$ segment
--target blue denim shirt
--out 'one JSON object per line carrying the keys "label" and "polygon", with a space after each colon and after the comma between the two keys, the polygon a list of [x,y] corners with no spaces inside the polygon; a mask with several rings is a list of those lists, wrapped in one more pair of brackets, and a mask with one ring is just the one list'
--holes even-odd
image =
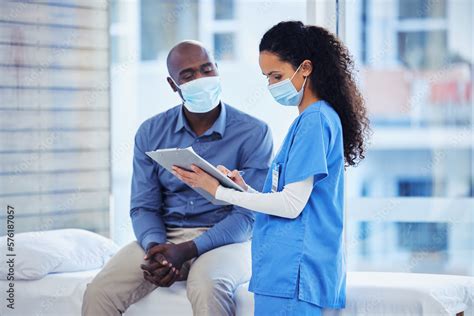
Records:
{"label": "blue denim shirt", "polygon": [[265,123],[222,102],[220,115],[211,128],[199,137],[193,132],[184,116],[182,105],[176,106],[143,122],[136,133],[134,151],[130,214],[136,238],[145,250],[150,242],[166,243],[166,227],[212,227],[194,240],[199,255],[217,247],[227,244],[246,241],[251,237],[254,219],[253,213],[246,209],[234,206],[218,206],[211,203],[147,156],[145,152],[159,149],[192,146],[195,152],[215,166],[221,164],[232,170],[237,169],[246,172],[243,176],[246,182],[256,189],[261,190],[269,167],[273,148],[272,133]]}

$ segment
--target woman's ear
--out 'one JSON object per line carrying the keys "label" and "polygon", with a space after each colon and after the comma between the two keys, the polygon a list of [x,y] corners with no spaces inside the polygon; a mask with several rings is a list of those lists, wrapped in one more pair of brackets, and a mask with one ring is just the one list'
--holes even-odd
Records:
{"label": "woman's ear", "polygon": [[302,72],[301,72],[304,77],[309,77],[313,70],[313,66],[311,61],[307,59],[308,60],[304,60],[301,67],[302,68]]}

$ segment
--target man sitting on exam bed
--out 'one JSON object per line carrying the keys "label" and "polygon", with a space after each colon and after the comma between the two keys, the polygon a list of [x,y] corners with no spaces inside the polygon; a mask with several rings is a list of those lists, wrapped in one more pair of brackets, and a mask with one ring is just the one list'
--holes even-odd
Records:
{"label": "man sitting on exam bed", "polygon": [[[153,117],[142,123],[136,134],[135,141],[130,215],[137,240],[130,243],[117,253],[87,287],[82,308],[82,315],[120,315],[130,306],[158,287],[168,287],[177,281],[187,280],[187,294],[195,315],[235,315],[234,290],[241,284],[248,281],[251,273],[250,250],[250,240],[254,219],[251,212],[239,207],[214,205],[152,160],[145,152],[160,149],[192,146],[196,153],[214,165],[221,165],[245,171],[244,179],[253,187],[260,189],[264,182],[271,158],[273,143],[270,130],[265,123],[230,106],[221,101],[221,89],[217,67],[212,55],[198,42],[186,41],[178,44],[168,53],[167,64],[169,73],[168,82],[172,89],[181,96],[183,103]],[[158,252],[153,258],[144,259],[145,253]],[[155,302],[162,305],[168,302]]]}

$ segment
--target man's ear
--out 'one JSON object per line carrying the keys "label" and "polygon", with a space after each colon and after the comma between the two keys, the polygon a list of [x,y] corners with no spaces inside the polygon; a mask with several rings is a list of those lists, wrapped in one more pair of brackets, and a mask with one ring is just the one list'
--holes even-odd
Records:
{"label": "man's ear", "polygon": [[167,77],[167,81],[174,92],[177,92],[178,91],[178,87],[176,85],[170,77]]}

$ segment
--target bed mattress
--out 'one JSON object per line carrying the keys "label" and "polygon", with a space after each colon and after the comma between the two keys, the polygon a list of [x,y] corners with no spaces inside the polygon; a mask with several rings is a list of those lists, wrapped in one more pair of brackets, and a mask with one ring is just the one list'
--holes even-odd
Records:
{"label": "bed mattress", "polygon": [[[474,287],[474,277],[399,273],[352,272],[347,275],[347,305],[345,310],[325,310],[323,314],[329,316],[370,315],[378,316],[389,315],[455,315],[460,312],[464,311],[466,316],[474,315],[472,310]],[[80,315],[82,297],[87,284],[99,270],[91,270],[82,272],[50,274],[42,279],[33,281],[16,281],[14,287],[15,310],[11,310],[6,307],[6,302],[3,297],[0,308],[0,315],[17,315],[21,316],[32,315],[53,316]],[[150,315],[183,316],[192,315],[191,307],[186,297],[185,282],[179,282],[169,288],[159,288],[126,310],[125,316],[143,316]],[[237,305],[237,316],[248,316],[253,315],[253,295],[247,291],[247,283],[237,289],[235,297]],[[2,296],[6,295],[5,291],[8,287],[8,281],[0,281]]]}

